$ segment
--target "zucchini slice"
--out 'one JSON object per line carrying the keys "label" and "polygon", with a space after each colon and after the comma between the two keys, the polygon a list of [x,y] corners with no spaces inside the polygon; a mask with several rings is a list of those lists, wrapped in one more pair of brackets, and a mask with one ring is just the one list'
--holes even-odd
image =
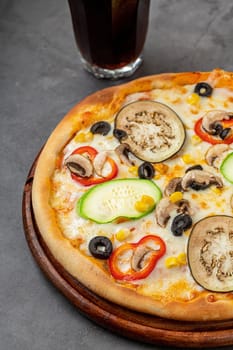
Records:
{"label": "zucchini slice", "polygon": [[[118,218],[138,219],[148,214],[155,208],[156,204],[160,199],[162,195],[160,189],[153,181],[144,179],[135,179],[119,179],[110,181],[94,186],[83,195],[79,200],[77,204],[77,211],[79,216],[102,224],[111,222]],[[136,203],[141,200],[144,196],[149,197],[153,200],[153,204],[151,205],[143,211],[137,209]]]}
{"label": "zucchini slice", "polygon": [[153,163],[158,163],[170,158],[178,152],[182,147],[185,141],[185,129],[183,123],[179,117],[171,108],[164,104],[154,101],[144,100],[130,103],[122,108],[116,116],[115,121],[115,129],[124,133],[124,137],[120,138],[120,143],[125,143],[129,146],[130,150],[137,158]]}
{"label": "zucchini slice", "polygon": [[223,161],[220,167],[220,170],[222,174],[225,178],[227,180],[231,183],[233,183],[233,152],[229,154],[228,154],[226,158]]}
{"label": "zucchini slice", "polygon": [[188,262],[193,278],[199,285],[208,290],[215,292],[226,292],[233,291],[233,230],[233,217],[225,215],[218,215],[205,218],[196,223],[191,232],[188,243]]}

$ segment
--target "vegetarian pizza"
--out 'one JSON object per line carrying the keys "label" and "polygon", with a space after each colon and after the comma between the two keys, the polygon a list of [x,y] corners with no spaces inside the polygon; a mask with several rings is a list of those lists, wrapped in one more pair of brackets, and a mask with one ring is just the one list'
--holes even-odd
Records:
{"label": "vegetarian pizza", "polygon": [[122,85],[111,87],[92,94],[76,105],[57,126],[44,146],[37,163],[33,182],[32,195],[33,210],[41,236],[53,256],[71,275],[96,294],[118,305],[137,311],[166,318],[191,321],[206,320],[225,320],[233,318],[233,73],[218,69],[207,73],[200,72],[164,74],[141,78]]}

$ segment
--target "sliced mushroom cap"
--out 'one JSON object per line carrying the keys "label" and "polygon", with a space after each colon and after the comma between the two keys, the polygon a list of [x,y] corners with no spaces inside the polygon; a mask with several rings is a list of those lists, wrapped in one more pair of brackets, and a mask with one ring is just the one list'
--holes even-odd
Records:
{"label": "sliced mushroom cap", "polygon": [[181,184],[182,178],[180,177],[176,177],[171,180],[170,181],[167,185],[164,190],[164,194],[165,196],[169,196],[173,193],[177,191],[182,191],[182,188]]}
{"label": "sliced mushroom cap", "polygon": [[116,147],[115,151],[119,158],[122,163],[129,166],[133,166],[135,164],[134,161],[129,158],[129,153],[131,152],[129,144],[123,143]]}
{"label": "sliced mushroom cap", "polygon": [[209,111],[203,116],[202,123],[202,127],[210,134],[214,134],[216,130],[215,129],[216,123],[221,121],[225,119],[226,120],[230,119],[232,113],[220,110],[211,110],[213,111]]}
{"label": "sliced mushroom cap", "polygon": [[189,201],[185,199],[182,199],[176,203],[177,207],[177,211],[178,213],[189,214],[190,216],[194,214],[194,209],[190,206],[190,202]]}
{"label": "sliced mushroom cap", "polygon": [[229,146],[225,144],[217,144],[212,146],[211,146],[206,153],[205,157],[207,164],[211,166],[215,166],[215,162],[223,155],[223,153],[229,150]]}
{"label": "sliced mushroom cap", "polygon": [[155,211],[156,220],[158,225],[162,227],[165,227],[172,213],[175,209],[178,213],[182,213],[186,214],[193,215],[194,212],[190,205],[189,201],[185,199],[180,200],[176,202],[171,202],[168,197],[163,197],[157,205]]}
{"label": "sliced mushroom cap", "polygon": [[98,153],[95,157],[93,163],[94,169],[97,175],[101,176],[99,177],[104,177],[102,172],[108,155],[106,151],[105,151]]}
{"label": "sliced mushroom cap", "polygon": [[202,170],[193,170],[188,172],[184,175],[184,176],[181,183],[183,189],[186,190],[190,187],[195,188],[193,189],[199,190],[204,189],[212,185],[216,185],[218,188],[223,187],[223,183],[220,177],[216,176],[213,174],[209,172]]}
{"label": "sliced mushroom cap", "polygon": [[145,100],[143,101],[137,101],[130,103],[122,108],[117,115],[115,121],[115,128],[126,132],[126,136],[122,141],[128,144],[132,153],[138,158],[145,161],[153,163],[157,163],[169,158],[170,158],[180,150],[184,143],[185,139],[185,129],[181,120],[175,112],[167,106],[158,102]]}
{"label": "sliced mushroom cap", "polygon": [[72,154],[74,155],[70,155],[66,160],[65,163],[70,172],[78,176],[83,177],[88,177],[92,176],[93,172],[93,166],[90,160],[87,158],[81,155],[77,154]]}
{"label": "sliced mushroom cap", "polygon": [[139,245],[135,250],[133,254],[131,262],[131,266],[133,270],[138,271],[142,269],[143,268],[146,261],[146,256],[150,253],[154,251],[150,248],[146,246],[142,245]]}
{"label": "sliced mushroom cap", "polygon": [[171,202],[168,197],[163,197],[157,205],[156,208],[155,213],[157,224],[162,227],[165,227],[171,215],[171,212],[176,209],[176,204]]}

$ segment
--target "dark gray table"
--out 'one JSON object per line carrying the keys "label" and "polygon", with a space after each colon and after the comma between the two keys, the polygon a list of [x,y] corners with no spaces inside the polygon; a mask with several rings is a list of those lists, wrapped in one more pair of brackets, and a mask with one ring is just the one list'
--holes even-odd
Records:
{"label": "dark gray table", "polygon": [[[78,101],[90,93],[116,83],[97,80],[82,70],[78,60],[67,3],[61,0],[0,0],[0,71],[1,85],[0,90],[1,140],[0,155],[1,217],[0,240],[0,350],[7,350],[76,350],[93,349],[97,350],[122,349],[140,350],[145,349],[160,349],[160,347],[137,343],[113,334],[94,324],[79,313],[45,278],[35,263],[30,253],[24,238],[21,215],[21,201],[24,182],[29,169],[37,153],[53,129],[67,111]],[[216,67],[232,70],[233,58],[233,4],[231,0],[192,0],[152,0],[150,27],[145,48],[145,63],[133,77],[168,71],[210,70]]]}

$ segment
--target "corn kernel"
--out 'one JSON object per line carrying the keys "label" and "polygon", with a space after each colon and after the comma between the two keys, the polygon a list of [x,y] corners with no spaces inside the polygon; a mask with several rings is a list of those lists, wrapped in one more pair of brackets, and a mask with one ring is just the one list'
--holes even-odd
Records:
{"label": "corn kernel", "polygon": [[215,194],[217,195],[221,195],[222,193],[222,189],[220,188],[215,187],[211,187],[211,191]]}
{"label": "corn kernel", "polygon": [[140,200],[135,203],[135,209],[140,212],[145,212],[149,210],[154,206],[155,202],[153,198],[147,195],[143,195]]}
{"label": "corn kernel", "polygon": [[119,230],[116,234],[116,239],[119,241],[123,241],[130,236],[131,232],[129,229],[123,229]]}
{"label": "corn kernel", "polygon": [[202,141],[200,137],[196,135],[193,135],[191,138],[191,142],[193,145],[197,145],[198,144]]}
{"label": "corn kernel", "polygon": [[169,198],[172,203],[175,203],[183,199],[183,193],[178,191],[173,193],[169,196]]}
{"label": "corn kernel", "polygon": [[195,93],[192,93],[192,94],[188,96],[187,100],[187,104],[188,103],[191,105],[198,105],[200,101],[200,97]]}
{"label": "corn kernel", "polygon": [[178,266],[177,258],[175,257],[171,257],[173,256],[169,257],[165,260],[165,266],[168,268],[172,268]]}
{"label": "corn kernel", "polygon": [[186,258],[186,254],[183,252],[184,253],[180,253],[177,257],[177,261],[179,265],[185,265],[187,262]]}
{"label": "corn kernel", "polygon": [[128,168],[128,171],[133,175],[137,176],[138,174],[138,167],[136,166],[132,166]]}
{"label": "corn kernel", "polygon": [[189,164],[194,163],[194,160],[190,154],[186,154],[182,156],[182,161],[183,159],[184,163]]}
{"label": "corn kernel", "polygon": [[169,166],[165,164],[161,163],[159,164],[155,164],[154,166],[155,170],[159,172],[161,174],[166,174],[169,168]]}
{"label": "corn kernel", "polygon": [[75,141],[78,142],[87,142],[92,141],[93,137],[93,134],[90,132],[85,133],[81,132],[82,133],[78,133],[75,138]]}

